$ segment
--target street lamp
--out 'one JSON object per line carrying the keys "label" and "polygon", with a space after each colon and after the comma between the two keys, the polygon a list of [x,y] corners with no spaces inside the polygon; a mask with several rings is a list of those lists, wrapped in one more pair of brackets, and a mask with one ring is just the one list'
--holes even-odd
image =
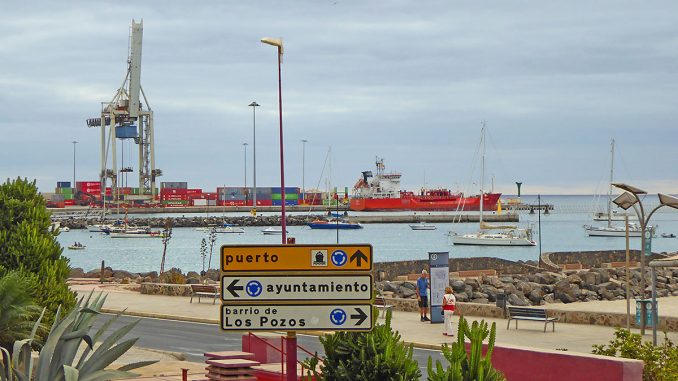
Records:
{"label": "street lamp", "polygon": [[79,142],[75,141],[72,141],[73,147],[73,181],[72,188],[75,189],[76,183],[76,174],[75,176],[76,170],[76,144]]}
{"label": "street lamp", "polygon": [[308,141],[307,139],[303,139],[301,140],[302,144],[302,203],[305,204],[305,146]]}
{"label": "street lamp", "polygon": [[248,143],[246,142],[242,143],[242,144],[244,148],[244,189],[246,197],[247,200],[247,192],[248,194],[247,185],[247,149]]}
{"label": "street lamp", "polygon": [[[640,260],[641,266],[641,299],[645,299],[645,290],[646,286],[645,277],[645,255],[646,231],[651,217],[660,207],[667,206],[678,209],[678,198],[663,194],[658,194],[660,204],[652,210],[646,215],[643,205],[638,195],[644,195],[648,193],[643,190],[627,184],[619,183],[613,183],[612,185],[627,192],[625,192],[612,201],[622,209],[627,210],[633,206],[641,227],[641,256]],[[652,305],[655,309],[653,313],[653,341],[656,346],[656,330],[657,322],[656,299],[656,285],[653,278],[652,287]],[[645,335],[646,320],[645,322],[646,311],[646,307],[645,303],[641,302],[641,320],[640,325],[641,331],[641,335]]]}
{"label": "street lamp", "polygon": [[286,200],[285,193],[284,170],[284,159],[283,136],[282,109],[282,98],[281,75],[281,66],[283,51],[284,51],[282,39],[277,39],[266,37],[261,39],[261,42],[270,45],[277,47],[278,57],[278,86],[279,114],[280,160],[280,169],[281,177],[280,175],[281,189],[281,216],[282,238],[282,244],[286,244],[287,239],[286,234]]}
{"label": "street lamp", "polygon": [[260,106],[255,100],[247,106],[252,107],[253,113],[253,207],[251,212],[253,216],[256,216],[256,208],[257,204],[256,191],[256,107]]}

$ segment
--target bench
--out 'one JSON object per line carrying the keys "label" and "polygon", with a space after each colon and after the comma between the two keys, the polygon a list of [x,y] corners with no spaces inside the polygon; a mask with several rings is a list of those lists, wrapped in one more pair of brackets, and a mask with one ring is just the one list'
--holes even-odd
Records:
{"label": "bench", "polygon": [[213,298],[213,304],[215,304],[216,300],[220,297],[220,293],[219,289],[216,285],[196,284],[190,284],[192,293],[190,301],[191,304],[194,296],[198,297],[198,302],[200,303],[202,297],[209,297]]}
{"label": "bench", "polygon": [[516,320],[516,330],[518,327],[518,320],[543,321],[544,323],[544,332],[546,332],[547,324],[552,323],[553,327],[553,331],[555,331],[555,322],[559,319],[556,317],[548,317],[545,309],[539,308],[522,307],[512,306],[508,306],[508,320],[507,329],[509,329],[511,320]]}
{"label": "bench", "polygon": [[393,305],[386,304],[385,298],[382,294],[378,292],[373,303],[373,306],[377,308],[377,309],[381,311],[381,317],[384,318],[387,311],[392,311],[393,307]]}

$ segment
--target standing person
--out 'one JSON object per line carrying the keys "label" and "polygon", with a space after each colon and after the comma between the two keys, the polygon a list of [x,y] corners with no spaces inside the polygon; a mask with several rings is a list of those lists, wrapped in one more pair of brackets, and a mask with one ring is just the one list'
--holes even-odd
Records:
{"label": "standing person", "polygon": [[454,313],[456,304],[456,298],[451,287],[445,287],[445,294],[442,301],[443,310],[444,318],[444,326],[443,335],[454,336],[452,325],[452,317]]}
{"label": "standing person", "polygon": [[421,273],[421,277],[417,279],[416,290],[417,297],[418,303],[420,310],[421,321],[423,322],[430,321],[427,315],[428,306],[428,302],[427,291],[430,287],[429,281],[427,277],[428,272],[424,269]]}

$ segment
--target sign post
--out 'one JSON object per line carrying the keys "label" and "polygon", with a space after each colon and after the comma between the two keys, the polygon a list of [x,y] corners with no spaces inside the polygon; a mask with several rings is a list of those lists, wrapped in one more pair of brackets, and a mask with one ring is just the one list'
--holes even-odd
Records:
{"label": "sign post", "polygon": [[298,245],[284,244],[280,245],[225,245],[221,247],[221,329],[225,331],[286,331],[284,350],[286,354],[287,376],[296,375],[296,332],[312,330],[333,331],[370,331],[373,327],[372,305],[373,297],[373,281],[371,273],[373,265],[372,245],[366,244],[342,245],[306,244]]}
{"label": "sign post", "polygon": [[431,323],[443,323],[443,317],[442,300],[445,293],[445,288],[449,286],[449,252],[429,252],[430,282],[430,304]]}

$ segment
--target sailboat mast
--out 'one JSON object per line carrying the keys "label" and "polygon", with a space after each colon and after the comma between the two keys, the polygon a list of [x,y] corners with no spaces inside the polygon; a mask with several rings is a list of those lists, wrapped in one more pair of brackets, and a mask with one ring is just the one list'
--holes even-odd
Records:
{"label": "sailboat mast", "polygon": [[610,178],[608,196],[607,210],[608,222],[608,227],[611,227],[611,218],[612,190],[613,177],[614,163],[614,147],[615,141],[613,138],[611,141],[611,159]]}
{"label": "sailboat mast", "polygon": [[481,168],[480,191],[480,208],[479,221],[482,229],[483,216],[484,202],[484,184],[485,162],[485,128],[487,122],[483,121],[481,131]]}

